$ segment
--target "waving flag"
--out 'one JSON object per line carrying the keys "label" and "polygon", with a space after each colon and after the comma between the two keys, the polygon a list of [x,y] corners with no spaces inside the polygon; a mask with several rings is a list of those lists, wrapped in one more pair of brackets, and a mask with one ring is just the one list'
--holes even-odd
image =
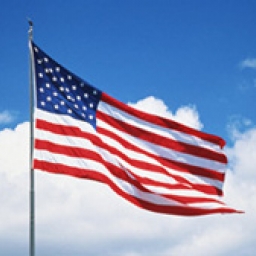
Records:
{"label": "waving flag", "polygon": [[76,177],[94,180],[106,184],[121,197],[142,208],[160,213],[183,215],[200,215],[216,213],[231,213],[237,211],[226,206],[221,200],[227,158],[222,151],[225,142],[219,137],[201,132],[168,119],[140,111],[123,103],[94,87],[66,69],[41,50],[38,46],[31,42],[30,46],[34,63],[35,77],[35,131],[33,159],[33,166],[35,170],[40,170],[54,173],[71,175]]}

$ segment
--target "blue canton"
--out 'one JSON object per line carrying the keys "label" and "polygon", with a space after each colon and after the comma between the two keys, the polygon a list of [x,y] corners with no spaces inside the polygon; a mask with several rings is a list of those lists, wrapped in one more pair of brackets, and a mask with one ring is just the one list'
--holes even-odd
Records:
{"label": "blue canton", "polygon": [[32,45],[34,54],[35,68],[35,74],[37,83],[36,88],[37,108],[53,113],[58,114],[67,115],[80,120],[88,122],[96,129],[96,112],[102,93],[101,91],[93,87],[66,69],[56,62],[33,43]]}

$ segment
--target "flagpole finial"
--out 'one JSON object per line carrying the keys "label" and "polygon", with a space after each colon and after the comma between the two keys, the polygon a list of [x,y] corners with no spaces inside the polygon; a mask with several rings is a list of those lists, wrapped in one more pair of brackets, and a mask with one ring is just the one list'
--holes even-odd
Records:
{"label": "flagpole finial", "polygon": [[27,18],[29,25],[29,31],[28,32],[29,36],[29,40],[32,40],[33,36],[33,23],[31,19],[29,18]]}

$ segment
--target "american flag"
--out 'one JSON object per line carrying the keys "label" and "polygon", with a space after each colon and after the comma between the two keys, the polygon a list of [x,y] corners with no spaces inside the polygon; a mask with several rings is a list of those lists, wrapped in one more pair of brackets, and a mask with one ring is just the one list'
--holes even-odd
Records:
{"label": "american flag", "polygon": [[120,196],[135,205],[154,212],[188,216],[218,213],[231,213],[237,211],[223,204],[221,199],[227,159],[221,148],[225,145],[224,140],[219,137],[201,132],[176,122],[172,120],[140,111],[117,100],[89,84],[59,64],[39,48],[35,43],[31,41],[30,48],[34,65],[35,83],[35,94],[34,115],[35,121],[33,163],[33,169],[99,181],[107,185]]}

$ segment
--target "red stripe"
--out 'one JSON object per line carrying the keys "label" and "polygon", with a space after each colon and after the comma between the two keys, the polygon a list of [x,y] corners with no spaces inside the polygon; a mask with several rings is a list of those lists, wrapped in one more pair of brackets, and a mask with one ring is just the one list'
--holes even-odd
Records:
{"label": "red stripe", "polygon": [[[71,127],[54,124],[41,120],[36,123],[37,128],[53,132],[57,134],[66,135],[70,135],[91,140],[93,144],[101,148],[103,148],[114,155],[117,155],[122,158],[133,166],[150,171],[162,173],[166,175],[175,179],[179,183],[188,185],[191,189],[193,188],[205,193],[221,195],[223,191],[212,185],[204,185],[194,184],[190,182],[186,179],[180,176],[172,174],[168,172],[162,167],[151,164],[146,162],[133,159],[130,158],[125,154],[118,150],[114,147],[107,145],[96,136],[83,132],[79,129]],[[86,158],[92,157],[86,152],[83,154],[84,149],[76,149],[73,147],[68,147],[62,146],[63,150],[67,150],[67,148],[72,148],[72,155],[82,156]],[[58,151],[56,150],[61,150],[61,147],[55,149],[55,153],[63,153],[65,152]],[[158,158],[152,155],[158,161],[165,161],[160,158]],[[49,150],[52,151],[54,147],[53,145],[48,147]],[[164,165],[169,164],[169,161],[166,161]],[[36,148],[38,147],[38,143],[36,140]],[[91,158],[92,160],[96,160],[95,158]],[[69,155],[69,153],[65,153],[65,154]],[[188,173],[190,171],[186,171]]]}
{"label": "red stripe", "polygon": [[114,133],[109,130],[99,127],[98,130],[99,133],[109,137],[117,141],[126,148],[132,150],[150,157],[151,158],[156,160],[162,165],[168,167],[168,168],[177,170],[186,173],[197,175],[208,178],[215,179],[222,182],[224,181],[224,173],[221,173],[214,170],[204,168],[183,163],[173,160],[167,159],[163,157],[159,157],[140,148],[129,142],[125,140],[121,137]]}
{"label": "red stripe", "polygon": [[[114,155],[117,155],[129,163],[133,166],[139,168],[144,169],[148,171],[156,172],[164,174],[174,179],[181,184],[186,184],[186,186],[180,186],[180,190],[182,188],[186,188],[190,187],[190,189],[194,189],[207,194],[216,195],[221,195],[223,194],[222,190],[212,185],[195,184],[182,177],[178,175],[171,174],[168,172],[162,167],[157,166],[146,162],[133,159],[132,159],[128,157],[116,148],[114,147],[109,146],[102,142],[99,146],[106,149],[107,150]],[[138,176],[133,172],[130,170],[128,171],[137,177],[135,178],[141,182],[145,181],[144,179]],[[164,184],[156,181],[155,180],[154,185],[159,184],[160,186]],[[166,182],[166,188],[170,188]],[[148,185],[150,185],[149,182]]]}
{"label": "red stripe", "polygon": [[[98,162],[105,166],[109,171],[111,174],[118,178],[128,182],[139,188],[140,190],[149,191],[140,185],[141,184],[142,184],[144,179],[138,176],[133,176],[137,178],[136,179],[136,180],[131,178],[131,176],[127,174],[128,171],[131,175],[131,172],[127,170],[129,169],[123,167],[123,166],[118,167],[104,160],[100,155],[93,151],[86,149],[79,148],[75,147],[60,145],[50,142],[36,139],[35,144],[35,148],[39,150],[46,150],[52,153],[55,153],[64,155],[72,157],[85,158],[83,159],[93,160]],[[177,185],[176,184],[175,189],[183,189],[188,188],[188,186],[182,185]],[[160,186],[160,182],[155,181],[154,184]],[[146,185],[150,185],[149,181]],[[166,185],[166,187],[172,187]]]}
{"label": "red stripe", "polygon": [[102,112],[97,111],[97,119],[100,119],[107,123],[111,126],[119,130],[139,139],[170,149],[187,154],[195,156],[204,158],[226,164],[227,163],[227,159],[225,155],[209,149],[193,145],[178,141],[173,140],[157,134],[151,132],[138,127],[134,127],[134,126],[120,120],[114,118]]}
{"label": "red stripe", "polygon": [[223,195],[223,192],[219,189],[213,186],[204,184],[195,184],[187,181],[178,183],[179,184],[171,184],[164,182],[157,181],[149,178],[144,177],[140,177],[129,170],[129,171],[137,180],[145,185],[160,187],[166,188],[169,189],[173,189],[178,190],[176,189],[189,190],[194,190],[200,192],[202,192],[208,195],[216,195],[220,196]]}
{"label": "red stripe", "polygon": [[[114,176],[118,178],[128,182],[139,189],[143,191],[148,191],[146,188],[141,185],[138,181],[131,178],[124,169],[118,167],[104,160],[100,155],[95,152],[90,150],[73,147],[60,145],[55,144],[51,142],[36,140],[35,143],[35,148],[41,150],[46,150],[52,153],[56,153],[65,155],[73,157],[84,158],[88,159],[89,160],[93,160],[98,162],[105,166],[108,171]],[[73,172],[68,174],[73,175]],[[83,171],[87,172],[87,169]]]}
{"label": "red stripe", "polygon": [[[186,196],[172,195],[172,198],[170,199],[173,199],[183,204],[201,203],[216,203],[220,204],[225,205],[222,201],[216,199],[203,197],[194,197]],[[165,197],[168,198],[168,195]]]}
{"label": "red stripe", "polygon": [[43,130],[52,132],[56,134],[65,135],[76,137],[85,137],[85,134],[87,134],[77,127],[73,126],[69,126],[57,124],[52,123],[44,120],[38,119],[36,121],[36,128]]}
{"label": "red stripe", "polygon": [[[138,152],[146,155],[156,160],[161,164],[169,168],[177,170],[186,173],[197,175],[222,181],[224,180],[224,174],[211,170],[204,168],[192,166],[187,164],[178,162],[173,160],[167,159],[160,157],[158,157],[143,150],[124,140],[122,138],[111,132],[100,127],[99,132],[113,138],[118,141],[127,148]],[[82,131],[76,127],[72,127],[61,125],[54,124],[43,120],[37,120],[36,127],[43,130],[50,131],[57,134],[74,136],[75,137],[79,137],[88,139],[88,136],[92,135]],[[94,138],[93,143],[100,146],[98,137],[95,136],[90,139]],[[165,169],[160,167],[158,168],[156,167],[155,171],[167,174],[169,174],[165,171],[163,172],[159,170],[164,170]],[[119,153],[123,156],[126,154]],[[110,147],[107,149],[110,150]],[[142,163],[146,164],[145,162]]]}
{"label": "red stripe", "polygon": [[109,178],[102,174],[94,171],[88,171],[84,172],[84,170],[78,168],[70,167],[59,164],[55,164],[37,160],[34,160],[34,168],[37,169],[46,171],[54,173],[71,175],[76,177],[89,179],[101,182],[108,185],[110,188],[125,199],[137,206],[151,211],[160,213],[169,214],[188,216],[193,216],[210,214],[217,213],[234,213],[238,211],[228,208],[217,207],[213,209],[204,209],[197,207],[180,206],[176,206],[160,205],[152,203],[139,199],[128,194],[123,191],[110,180]]}
{"label": "red stripe", "polygon": [[186,126],[172,120],[163,117],[159,117],[155,115],[147,113],[141,111],[131,107],[113,98],[107,94],[103,92],[101,98],[101,100],[112,106],[130,114],[138,118],[146,121],[150,123],[158,125],[162,127],[167,128],[185,133],[202,139],[209,142],[219,145],[221,148],[225,146],[225,141],[220,137],[202,132]]}
{"label": "red stripe", "polygon": [[[35,142],[35,148],[41,150],[46,150],[50,152],[64,155],[68,156],[81,158],[93,160],[103,164],[113,175],[119,178],[129,182],[133,182],[126,174],[128,172],[133,175],[140,184],[156,186],[162,187],[170,189],[181,189],[196,190],[211,195],[221,195],[222,191],[213,186],[200,184],[194,184],[179,176],[172,176],[167,173],[166,174],[171,177],[177,180],[178,184],[172,184],[161,182],[147,178],[142,177],[137,175],[133,172],[122,166],[119,168],[105,161],[100,155],[93,151],[86,149],[76,147],[68,146],[61,145],[50,142],[37,139]],[[158,168],[156,166],[150,165],[151,169],[147,170],[154,170],[154,168]],[[144,166],[136,166],[139,168],[148,169]],[[141,161],[142,165],[146,165],[148,164]],[[125,176],[124,174],[123,170],[125,171]]]}

